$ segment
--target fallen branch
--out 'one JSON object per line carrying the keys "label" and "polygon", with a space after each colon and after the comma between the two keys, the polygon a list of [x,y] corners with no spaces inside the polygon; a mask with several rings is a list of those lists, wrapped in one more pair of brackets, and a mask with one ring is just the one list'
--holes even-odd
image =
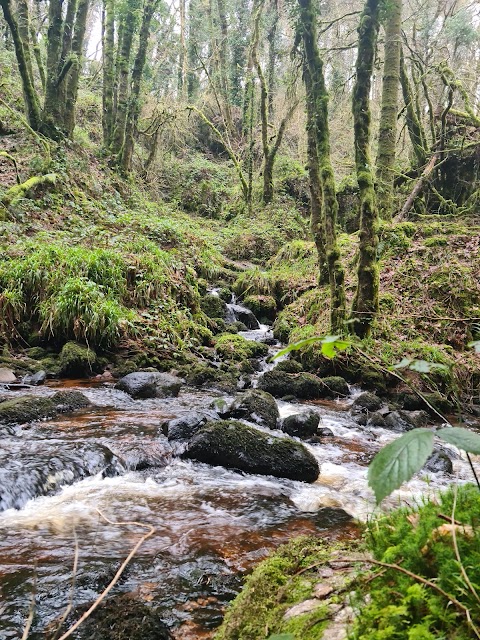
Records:
{"label": "fallen branch", "polygon": [[138,522],[114,522],[110,520],[98,509],[97,510],[101,517],[108,523],[113,525],[122,526],[134,525],[150,529],[147,533],[142,536],[132,549],[117,571],[112,580],[91,606],[58,640],[65,640],[72,635],[75,630],[90,616],[106,597],[116,584],[131,560],[144,542],[155,533],[156,529],[151,525]]}
{"label": "fallen branch", "polygon": [[57,179],[57,174],[46,174],[42,176],[35,176],[20,184],[15,185],[6,191],[2,198],[1,202],[4,206],[8,206],[14,203],[19,199],[24,197],[29,191],[37,187],[45,184],[54,185]]}
{"label": "fallen branch", "polygon": [[9,160],[13,163],[15,170],[16,176],[16,180],[17,184],[20,184],[20,179],[18,170],[18,166],[15,158],[7,152],[5,151],[0,151],[0,157],[3,157]]}
{"label": "fallen branch", "polygon": [[395,217],[395,222],[399,222],[404,220],[412,207],[416,198],[419,196],[423,189],[436,164],[439,154],[435,153],[430,159],[411,192],[401,210],[399,214]]}

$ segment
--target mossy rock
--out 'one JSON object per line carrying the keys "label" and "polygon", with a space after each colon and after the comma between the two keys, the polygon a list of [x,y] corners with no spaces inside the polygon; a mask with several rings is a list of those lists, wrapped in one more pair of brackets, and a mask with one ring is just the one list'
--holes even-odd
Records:
{"label": "mossy rock", "polygon": [[226,303],[217,295],[211,294],[207,294],[201,298],[200,303],[201,308],[204,313],[210,318],[214,319],[219,318],[224,319],[226,314]]}
{"label": "mossy rock", "polygon": [[46,349],[36,346],[37,347],[32,347],[25,350],[26,355],[30,358],[34,360],[41,360],[45,358],[49,355]]}
{"label": "mossy rock", "polygon": [[303,369],[302,365],[298,362],[289,358],[278,363],[275,367],[274,371],[282,371],[293,374],[298,373],[302,373]]}
{"label": "mossy rock", "polygon": [[258,389],[253,389],[240,394],[234,401],[227,415],[232,418],[242,419],[262,425],[275,430],[280,416],[276,401],[272,395]]}
{"label": "mossy rock", "polygon": [[60,353],[59,360],[59,375],[64,377],[77,378],[90,377],[94,372],[99,372],[96,352],[85,345],[75,342],[68,342],[63,347]]}
{"label": "mossy rock", "polygon": [[23,396],[0,403],[0,423],[9,424],[23,424],[47,418],[52,418],[61,413],[70,412],[88,407],[91,403],[84,395],[79,392],[73,391],[67,391],[63,392],[59,392],[49,397]]}
{"label": "mossy rock", "polygon": [[246,307],[252,310],[255,316],[261,321],[273,321],[277,314],[277,305],[276,301],[272,296],[264,295],[248,295],[243,301]]}
{"label": "mossy rock", "polygon": [[239,362],[247,359],[265,357],[268,353],[268,346],[259,342],[247,340],[244,337],[237,334],[222,334],[215,339],[215,350],[218,356],[226,360],[235,361]]}
{"label": "mossy rock", "polygon": [[[213,640],[265,640],[269,638],[300,640],[329,640],[330,636],[328,630],[329,622],[342,599],[341,591],[351,585],[356,573],[332,570],[329,562],[335,554],[350,557],[357,547],[357,543],[330,544],[322,539],[301,537],[281,546],[266,559],[257,566],[251,575],[247,577],[244,587],[227,611],[223,623],[215,635]],[[317,600],[317,606],[307,613],[289,617],[284,615],[295,606],[314,598],[316,585],[328,583],[328,579],[320,578],[322,568],[329,574],[333,574],[331,595]]]}
{"label": "mossy rock", "polygon": [[274,437],[237,421],[231,420],[210,423],[198,431],[190,441],[184,457],[213,465],[236,469],[250,473],[262,475],[268,475],[306,482],[313,482],[318,478],[319,470],[317,460],[303,445],[290,439]]}
{"label": "mossy rock", "polygon": [[47,372],[47,376],[53,376],[55,377],[59,375],[60,371],[60,365],[58,357],[54,356],[55,355],[51,355],[39,361],[40,367]]}
{"label": "mossy rock", "polygon": [[334,376],[325,378],[320,378],[312,374],[303,372],[298,374],[291,374],[276,368],[263,374],[258,383],[258,388],[270,393],[275,397],[283,397],[291,395],[301,399],[310,399],[333,398],[350,395],[348,385],[344,379],[338,376]]}

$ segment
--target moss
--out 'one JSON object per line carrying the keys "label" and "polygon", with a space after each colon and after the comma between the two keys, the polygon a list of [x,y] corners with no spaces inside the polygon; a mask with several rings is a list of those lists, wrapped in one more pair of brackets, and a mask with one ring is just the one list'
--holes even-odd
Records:
{"label": "moss", "polygon": [[81,393],[72,391],[73,392],[60,392],[51,397],[45,398],[30,396],[24,396],[0,403],[0,423],[9,424],[22,424],[53,417],[59,413],[64,412],[68,412],[87,407],[90,403]]}
{"label": "moss", "polygon": [[223,319],[225,317],[226,309],[226,303],[219,296],[212,294],[207,294],[200,300],[200,304],[201,308],[206,315],[211,318],[219,318]]}
{"label": "moss", "polygon": [[215,350],[218,356],[226,360],[235,361],[240,361],[252,358],[265,357],[268,353],[268,346],[262,343],[248,340],[237,334],[222,334],[215,339]]}
{"label": "moss", "polygon": [[250,295],[244,298],[244,303],[254,314],[260,321],[272,321],[275,319],[277,311],[277,305],[276,301],[272,296],[256,295]]}
{"label": "moss", "polygon": [[74,342],[68,342],[62,349],[59,358],[59,374],[66,377],[87,377],[93,375],[91,374],[98,370],[97,354],[91,349],[85,345]]}
{"label": "moss", "polygon": [[[370,524],[367,536],[367,542],[375,558],[383,562],[396,563],[415,574],[432,581],[440,588],[460,601],[470,613],[471,619],[476,622],[480,619],[480,608],[477,597],[467,587],[460,571],[451,535],[438,533],[438,528],[447,526],[438,514],[452,514],[454,494],[458,490],[454,519],[473,529],[473,535],[464,535],[459,527],[456,537],[460,556],[472,585],[478,585],[480,581],[480,537],[478,533],[480,522],[480,495],[477,488],[472,486],[460,486],[440,496],[435,502],[423,503],[416,512],[411,508],[398,510],[385,517],[377,519]],[[360,640],[377,640],[381,638],[452,638],[463,640],[472,637],[472,631],[463,612],[458,611],[444,596],[404,574],[394,570],[383,571],[379,569],[374,571],[368,587],[361,585],[357,592],[357,618],[351,637]]]}
{"label": "moss", "polygon": [[[339,545],[330,545],[318,538],[308,538],[302,537],[282,546],[270,557],[261,563],[247,579],[243,589],[227,611],[224,622],[215,636],[215,640],[263,640],[274,634],[292,633],[294,640],[321,640],[328,616],[328,603],[319,603],[319,607],[312,613],[293,617],[289,620],[284,620],[284,613],[292,606],[312,597],[313,587],[319,581],[318,573],[323,563],[327,564],[333,552],[339,549]],[[346,553],[352,550],[352,544],[343,546]]]}

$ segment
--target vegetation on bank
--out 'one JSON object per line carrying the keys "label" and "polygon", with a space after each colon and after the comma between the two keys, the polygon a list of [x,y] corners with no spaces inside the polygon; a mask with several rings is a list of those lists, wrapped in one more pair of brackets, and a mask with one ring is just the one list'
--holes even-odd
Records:
{"label": "vegetation on bank", "polygon": [[215,636],[216,640],[261,640],[278,637],[283,640],[328,639],[340,610],[350,611],[352,621],[341,625],[350,640],[436,640],[440,638],[464,640],[477,636],[480,616],[480,494],[476,486],[468,485],[453,488],[433,501],[397,510],[387,515],[377,516],[366,525],[362,542],[330,546],[320,539],[297,539],[284,546],[259,565],[247,579],[243,590],[228,610],[223,625]]}

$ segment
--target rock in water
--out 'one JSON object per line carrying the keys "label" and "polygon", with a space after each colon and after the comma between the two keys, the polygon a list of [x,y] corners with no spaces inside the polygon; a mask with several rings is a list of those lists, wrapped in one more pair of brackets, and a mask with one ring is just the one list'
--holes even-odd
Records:
{"label": "rock in water", "polygon": [[316,459],[303,445],[290,439],[271,436],[237,421],[231,421],[220,421],[208,424],[197,432],[190,441],[184,457],[200,461],[208,464],[222,466],[260,475],[269,475],[307,482],[314,482],[319,476],[319,467]]}
{"label": "rock in water", "polygon": [[63,346],[59,359],[60,369],[59,374],[64,377],[77,378],[90,377],[93,373],[98,372],[97,354],[92,349],[84,345],[74,342],[68,342]]}
{"label": "rock in water", "polygon": [[272,395],[266,392],[255,389],[246,391],[236,398],[228,412],[227,417],[242,419],[262,425],[272,429],[276,428],[280,416],[276,401]]}
{"label": "rock in water", "polygon": [[295,436],[301,438],[307,438],[316,435],[320,420],[320,416],[316,413],[312,411],[308,412],[292,415],[285,418],[282,424],[282,431],[292,436]]}
{"label": "rock in water", "polygon": [[67,413],[90,406],[90,401],[81,393],[77,391],[61,391],[49,397],[23,396],[0,403],[0,423],[7,424],[22,424],[56,416],[60,413]]}
{"label": "rock in water", "polygon": [[428,414],[424,411],[421,410],[417,411],[410,411],[400,410],[398,411],[394,411],[388,414],[385,419],[385,427],[397,432],[405,432],[417,428],[426,426],[428,422]]}
{"label": "rock in water", "polygon": [[120,379],[115,386],[115,388],[124,391],[134,398],[156,398],[177,397],[183,383],[181,379],[168,373],[150,372],[138,372],[131,373]]}
{"label": "rock in water", "polygon": [[34,374],[29,374],[25,375],[23,379],[23,383],[29,385],[36,386],[44,384],[47,376],[46,372],[44,370],[40,370]]}
{"label": "rock in water", "polygon": [[15,383],[17,379],[13,371],[10,369],[2,367],[1,369],[0,367],[0,383],[7,384],[11,383]]}

